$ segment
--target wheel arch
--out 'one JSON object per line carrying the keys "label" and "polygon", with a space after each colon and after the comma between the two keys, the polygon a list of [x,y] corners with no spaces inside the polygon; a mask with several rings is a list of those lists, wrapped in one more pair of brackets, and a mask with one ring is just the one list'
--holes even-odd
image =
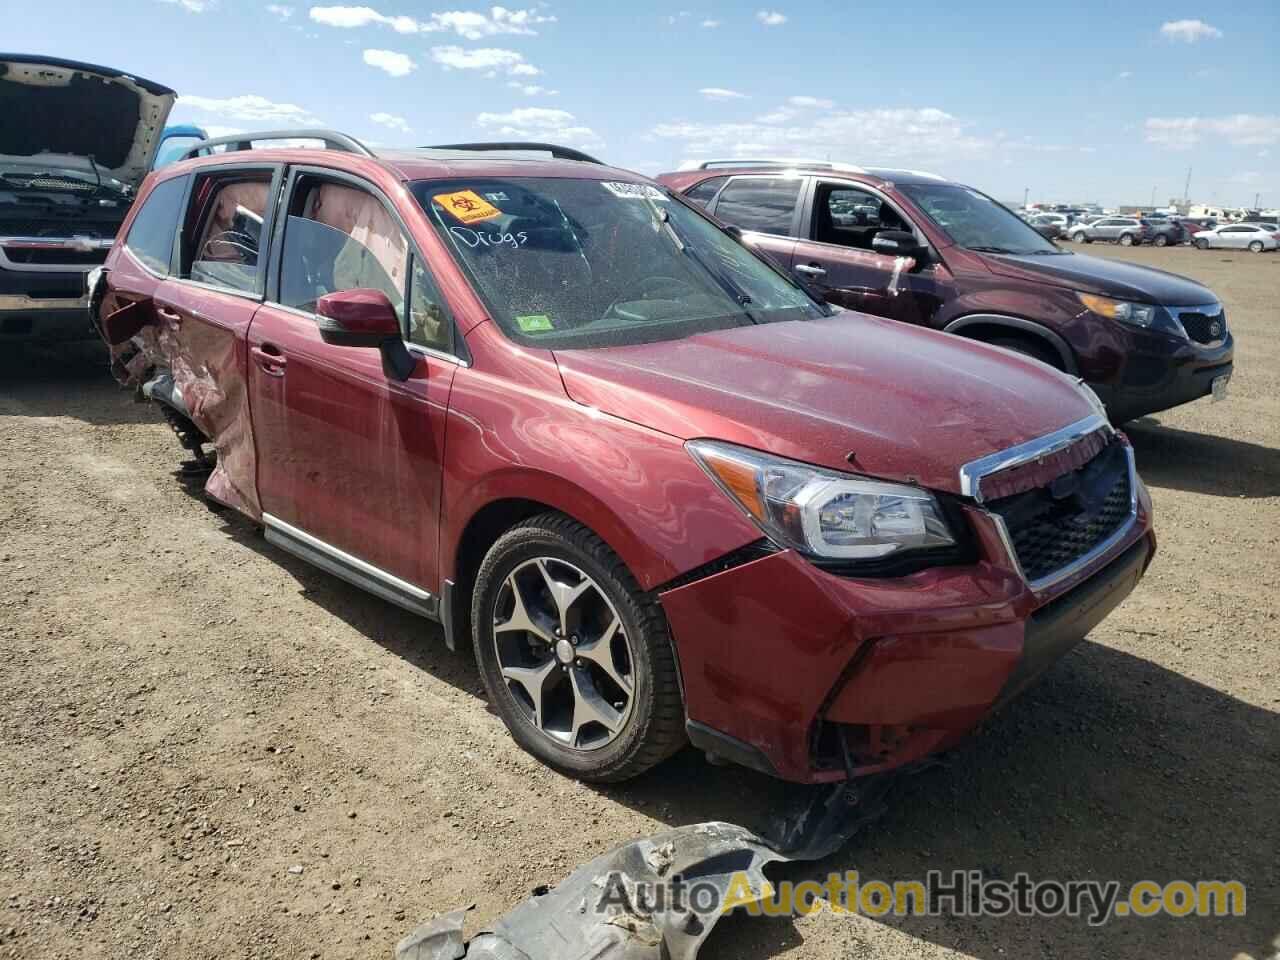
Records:
{"label": "wheel arch", "polygon": [[945,332],[954,333],[973,339],[981,340],[983,334],[1013,334],[1025,337],[1032,337],[1049,346],[1061,359],[1065,372],[1078,376],[1078,368],[1074,352],[1063,337],[1041,324],[1021,318],[996,314],[970,314],[951,321],[943,328]]}

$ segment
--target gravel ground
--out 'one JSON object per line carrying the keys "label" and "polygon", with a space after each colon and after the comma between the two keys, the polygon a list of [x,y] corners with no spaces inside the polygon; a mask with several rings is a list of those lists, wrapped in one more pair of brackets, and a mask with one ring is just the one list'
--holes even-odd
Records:
{"label": "gravel ground", "polygon": [[[444,650],[437,629],[268,547],[248,522],[208,511],[192,486],[173,474],[180,451],[156,414],[117,389],[92,357],[6,350],[0,365],[0,917],[0,957],[384,957],[417,921],[474,902],[473,930],[593,855],[667,825],[722,818],[758,827],[789,789],[747,771],[712,768],[688,751],[633,784],[599,790],[559,778],[518,751],[484,701],[472,661]],[[1160,554],[1141,588],[1080,647],[949,763],[905,782],[885,819],[830,861],[782,869],[792,879],[856,868],[864,879],[916,879],[929,869],[980,869],[1001,877],[1152,879],[1238,878],[1249,885],[1248,916],[1230,919],[1125,919],[1095,930],[1078,920],[914,918],[882,922],[820,915],[802,920],[728,917],[702,953],[702,958],[835,957],[1221,957],[1270,955],[1280,927],[1280,532],[1280,256],[1174,250],[1094,248],[1089,252],[1162,266],[1206,282],[1224,298],[1238,341],[1238,367],[1227,403],[1198,402],[1129,428],[1155,502]]]}

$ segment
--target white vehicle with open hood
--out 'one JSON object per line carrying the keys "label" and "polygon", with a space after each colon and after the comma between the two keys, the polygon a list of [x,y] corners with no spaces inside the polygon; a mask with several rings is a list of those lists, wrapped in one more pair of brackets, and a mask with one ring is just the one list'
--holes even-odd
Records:
{"label": "white vehicle with open hood", "polygon": [[87,319],[86,274],[102,262],[156,155],[176,93],[164,86],[115,69],[45,56],[0,53],[0,238],[0,341],[56,341],[94,338]]}

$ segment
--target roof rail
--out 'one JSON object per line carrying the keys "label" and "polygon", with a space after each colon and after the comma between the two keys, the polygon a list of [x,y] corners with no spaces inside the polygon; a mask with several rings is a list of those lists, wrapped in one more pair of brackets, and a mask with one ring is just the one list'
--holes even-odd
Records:
{"label": "roof rail", "polygon": [[692,169],[705,170],[724,167],[767,167],[817,169],[850,172],[865,172],[863,168],[854,165],[836,162],[812,160],[801,158],[731,158],[729,159],[712,159],[693,165]]}
{"label": "roof rail", "polygon": [[572,148],[548,143],[536,142],[477,142],[471,143],[443,144],[430,146],[424,149],[456,150],[463,151],[529,151],[548,152],[554,158],[602,165],[602,161],[585,153]]}
{"label": "roof rail", "polygon": [[372,157],[373,152],[361,142],[350,136],[336,131],[321,129],[296,129],[246,133],[209,139],[195,144],[181,155],[179,159],[184,160],[199,156],[202,151],[211,153],[211,148],[226,145],[226,152],[251,150],[254,142],[270,140],[301,139],[321,140],[326,149]]}

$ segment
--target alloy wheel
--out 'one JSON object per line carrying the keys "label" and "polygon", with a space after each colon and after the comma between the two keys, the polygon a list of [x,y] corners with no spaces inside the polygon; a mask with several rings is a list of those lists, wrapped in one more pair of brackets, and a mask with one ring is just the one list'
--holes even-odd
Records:
{"label": "alloy wheel", "polygon": [[635,685],[632,649],[619,613],[600,586],[579,567],[555,557],[538,557],[519,564],[508,574],[496,596],[493,612],[493,641],[503,683],[529,723],[559,746],[585,751],[597,750],[613,742],[624,730],[632,711]]}

